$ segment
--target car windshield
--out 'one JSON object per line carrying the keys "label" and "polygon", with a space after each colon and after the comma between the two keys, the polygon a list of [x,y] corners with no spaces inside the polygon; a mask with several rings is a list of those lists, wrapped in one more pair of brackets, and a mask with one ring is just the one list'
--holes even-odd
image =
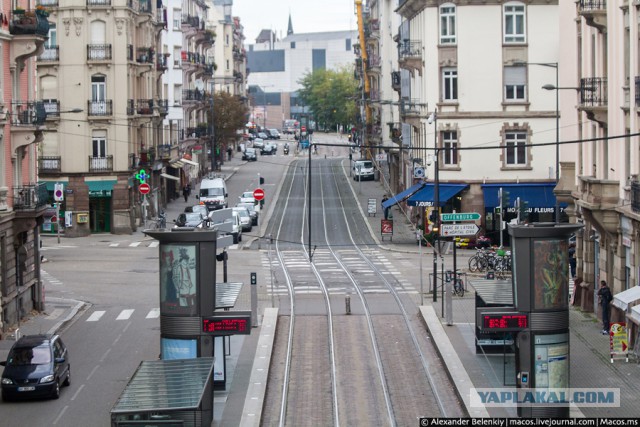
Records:
{"label": "car windshield", "polygon": [[237,208],[239,209],[234,209],[235,212],[238,212],[241,217],[249,217],[249,214],[246,208]]}
{"label": "car windshield", "polygon": [[187,213],[186,216],[186,221],[189,222],[197,222],[201,220],[201,214],[199,213]]}
{"label": "car windshield", "polygon": [[246,209],[249,210],[250,213],[255,210],[255,205],[250,203],[242,203],[237,205],[239,206],[237,207],[241,207]]}
{"label": "car windshield", "polygon": [[246,192],[242,193],[242,194],[241,198],[253,198],[253,192]]}
{"label": "car windshield", "polygon": [[204,197],[211,196],[223,196],[224,194],[223,188],[219,187],[214,187],[216,188],[210,188],[200,189],[200,196],[206,196]]}
{"label": "car windshield", "polygon": [[372,162],[370,161],[365,161],[361,163],[361,167],[364,168],[372,168],[373,166]]}
{"label": "car windshield", "polygon": [[41,365],[51,363],[51,353],[49,347],[45,345],[35,347],[21,347],[13,349],[7,361],[7,365],[14,366]]}

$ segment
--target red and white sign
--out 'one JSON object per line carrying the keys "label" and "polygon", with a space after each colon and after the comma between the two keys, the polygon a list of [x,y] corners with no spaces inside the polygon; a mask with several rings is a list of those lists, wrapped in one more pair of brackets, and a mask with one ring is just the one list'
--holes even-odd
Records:
{"label": "red and white sign", "polygon": [[384,235],[392,235],[393,233],[393,220],[386,220],[382,219],[381,222],[381,234]]}
{"label": "red and white sign", "polygon": [[147,194],[150,192],[150,188],[149,184],[145,183],[141,183],[139,187],[139,192],[142,194]]}
{"label": "red and white sign", "polygon": [[253,195],[254,199],[259,201],[263,199],[265,195],[264,190],[260,189],[262,188],[258,188],[254,190]]}

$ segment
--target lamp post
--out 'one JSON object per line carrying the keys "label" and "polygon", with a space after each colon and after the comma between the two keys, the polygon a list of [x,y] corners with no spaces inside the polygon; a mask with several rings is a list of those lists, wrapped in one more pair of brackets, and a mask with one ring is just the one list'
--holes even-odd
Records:
{"label": "lamp post", "polygon": [[433,302],[437,302],[437,260],[439,249],[439,224],[440,220],[439,207],[439,172],[438,145],[437,110],[435,110],[428,119],[428,123],[434,123],[434,151],[435,149],[434,158],[434,206],[433,208],[436,213],[434,227],[438,230],[434,236],[433,267],[434,282],[433,293]]}

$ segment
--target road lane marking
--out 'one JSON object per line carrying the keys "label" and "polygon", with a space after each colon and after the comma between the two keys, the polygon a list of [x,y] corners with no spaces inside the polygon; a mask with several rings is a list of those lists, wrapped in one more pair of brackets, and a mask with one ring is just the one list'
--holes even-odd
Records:
{"label": "road lane marking", "polygon": [[56,425],[68,408],[70,406],[66,405],[61,411],[60,413],[53,422],[53,425]]}
{"label": "road lane marking", "polygon": [[128,246],[131,247],[135,247],[139,246],[142,242],[138,241],[139,242],[133,242]]}
{"label": "road lane marking", "polygon": [[90,379],[97,370],[99,367],[99,365],[96,365],[90,373],[87,378],[87,381],[91,380]]}
{"label": "road lane marking", "polygon": [[111,348],[110,348],[105,351],[107,352],[105,352],[100,360],[101,363],[104,362],[104,361],[108,355],[111,351]]}
{"label": "road lane marking", "polygon": [[96,311],[92,313],[92,314],[87,320],[87,322],[91,322],[98,321],[105,313],[105,311]]}
{"label": "road lane marking", "polygon": [[134,311],[133,309],[125,309],[120,313],[116,319],[117,320],[126,320],[130,318]]}
{"label": "road lane marking", "polygon": [[119,245],[119,243],[112,243],[108,246],[113,247],[118,247]]}
{"label": "road lane marking", "polygon": [[149,319],[154,318],[158,318],[160,315],[160,309],[158,308],[154,308],[147,314],[146,318]]}
{"label": "road lane marking", "polygon": [[81,391],[85,386],[86,385],[82,384],[70,399],[71,401],[75,400],[78,395],[79,395]]}

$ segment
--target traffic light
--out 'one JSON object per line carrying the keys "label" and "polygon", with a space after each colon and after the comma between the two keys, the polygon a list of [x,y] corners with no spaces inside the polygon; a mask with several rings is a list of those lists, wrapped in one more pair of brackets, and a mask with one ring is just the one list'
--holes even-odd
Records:
{"label": "traffic light", "polygon": [[518,215],[518,222],[525,221],[528,217],[528,202],[524,201],[519,198],[517,198],[516,206]]}
{"label": "traffic light", "polygon": [[501,188],[500,194],[501,206],[506,207],[508,207],[510,203],[510,193],[507,191],[503,191]]}
{"label": "traffic light", "polygon": [[429,221],[432,223],[436,223],[436,222],[438,218],[438,213],[435,209],[431,211],[429,217]]}
{"label": "traffic light", "polygon": [[260,177],[259,180],[259,184],[262,185],[263,185],[265,181],[264,177]]}

